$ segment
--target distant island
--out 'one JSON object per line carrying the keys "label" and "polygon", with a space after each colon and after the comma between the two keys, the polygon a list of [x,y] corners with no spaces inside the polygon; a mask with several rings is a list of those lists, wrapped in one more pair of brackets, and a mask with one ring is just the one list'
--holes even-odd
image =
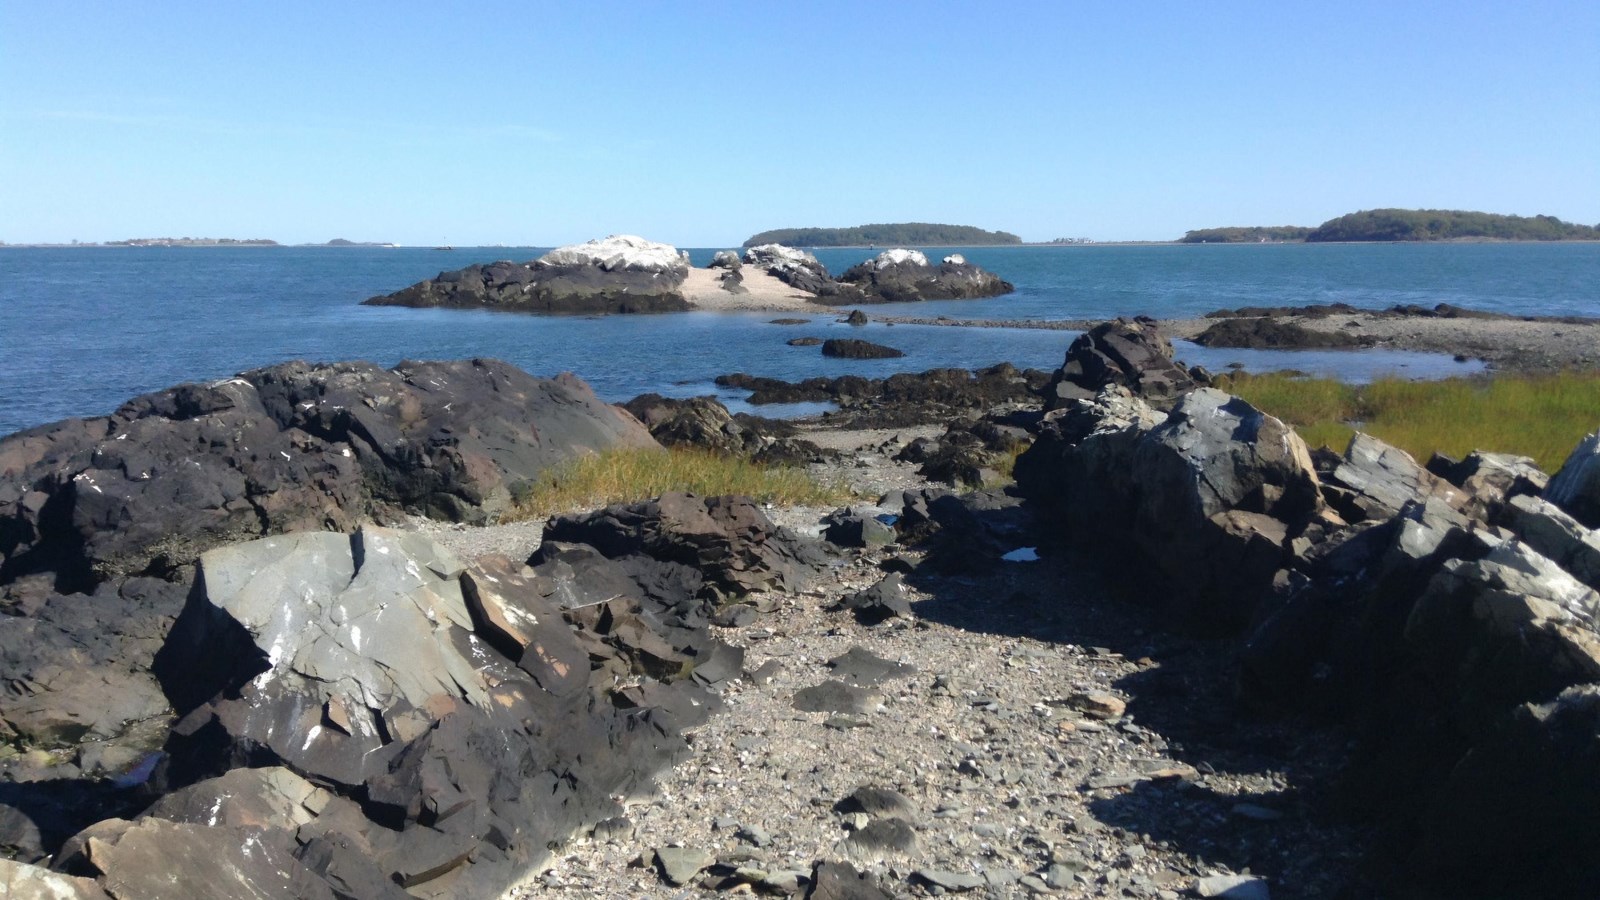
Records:
{"label": "distant island", "polygon": [[793,228],[764,231],[749,238],[743,244],[745,248],[772,243],[801,247],[896,246],[972,246],[1022,243],[1020,236],[1002,231],[989,231],[969,226],[921,223],[890,223],[841,228]]}
{"label": "distant island", "polygon": [[1314,229],[1304,226],[1244,226],[1201,229],[1188,231],[1179,243],[1251,243],[1274,242],[1303,242]]}
{"label": "distant island", "polygon": [[106,242],[104,246],[158,247],[190,246],[279,246],[278,242],[268,239],[199,238],[183,237],[179,238],[164,237],[160,238],[139,238]]}
{"label": "distant island", "polygon": [[321,245],[307,245],[311,246],[375,248],[392,248],[397,245],[387,242],[362,242],[352,241],[341,238],[335,238]]}
{"label": "distant island", "polygon": [[1569,223],[1552,216],[1542,215],[1527,217],[1470,211],[1442,210],[1377,209],[1360,211],[1332,219],[1315,228],[1294,226],[1213,228],[1188,231],[1179,243],[1329,242],[1410,242],[1463,240],[1532,241],[1600,240],[1600,227]]}

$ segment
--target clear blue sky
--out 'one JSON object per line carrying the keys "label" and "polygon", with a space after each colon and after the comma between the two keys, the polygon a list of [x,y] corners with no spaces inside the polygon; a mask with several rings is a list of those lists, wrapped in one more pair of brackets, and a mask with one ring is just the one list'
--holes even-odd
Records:
{"label": "clear blue sky", "polygon": [[772,3],[72,2],[13,0],[0,5],[0,241],[90,241],[165,235],[376,240],[415,244],[558,244],[624,231],[687,246],[729,246],[764,228],[919,220],[1015,231],[1025,238],[1172,239],[1190,228],[1245,224],[1315,224],[1350,210],[1388,206],[1472,209],[1600,223],[1600,2],[1108,3]]}

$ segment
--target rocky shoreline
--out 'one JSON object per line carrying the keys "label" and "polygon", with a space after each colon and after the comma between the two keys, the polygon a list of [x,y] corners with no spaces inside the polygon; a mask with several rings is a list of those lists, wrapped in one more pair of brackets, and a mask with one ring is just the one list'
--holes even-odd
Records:
{"label": "rocky shoreline", "polygon": [[[1054,374],[993,369],[744,385],[774,395],[814,392],[841,400],[841,411],[798,431],[696,401],[638,398],[625,415],[572,378],[539,381],[495,361],[374,366],[290,364],[137,398],[111,417],[46,426],[0,440],[0,735],[0,884],[48,885],[62,897],[158,897],[175,882],[220,896],[435,897],[508,896],[797,895],[820,899],[963,894],[991,897],[1518,897],[1586,895],[1600,880],[1589,846],[1600,836],[1600,699],[1600,437],[1589,437],[1553,479],[1523,459],[1486,454],[1422,464],[1364,435],[1341,454],[1311,451],[1291,430],[1176,363],[1164,328],[1145,319],[1101,323],[1077,338]],[[660,442],[803,464],[854,487],[863,502],[842,510],[763,508],[745,498],[674,495],[526,524],[494,525],[529,477],[578,451]],[[1000,489],[997,472],[1014,457],[1016,484]]]}

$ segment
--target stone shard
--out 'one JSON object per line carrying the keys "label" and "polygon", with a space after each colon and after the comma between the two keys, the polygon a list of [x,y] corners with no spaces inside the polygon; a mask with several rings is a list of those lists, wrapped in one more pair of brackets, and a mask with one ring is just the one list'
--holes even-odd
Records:
{"label": "stone shard", "polygon": [[1576,446],[1555,476],[1551,478],[1543,496],[1587,527],[1600,529],[1600,431],[1588,435]]}
{"label": "stone shard", "polygon": [[334,900],[335,895],[325,882],[290,855],[248,828],[173,823],[153,818],[127,824],[120,834],[91,837],[87,843],[87,856],[106,892],[120,900],[164,900],[173,896],[176,887],[186,896],[270,900],[287,896],[312,900]]}

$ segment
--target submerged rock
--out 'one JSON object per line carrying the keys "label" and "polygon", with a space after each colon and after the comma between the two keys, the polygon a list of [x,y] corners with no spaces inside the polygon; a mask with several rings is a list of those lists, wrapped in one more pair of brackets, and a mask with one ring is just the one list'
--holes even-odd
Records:
{"label": "submerged rock", "polygon": [[822,344],[822,355],[830,357],[853,359],[872,359],[897,358],[905,356],[905,352],[890,347],[856,339],[827,339]]}

